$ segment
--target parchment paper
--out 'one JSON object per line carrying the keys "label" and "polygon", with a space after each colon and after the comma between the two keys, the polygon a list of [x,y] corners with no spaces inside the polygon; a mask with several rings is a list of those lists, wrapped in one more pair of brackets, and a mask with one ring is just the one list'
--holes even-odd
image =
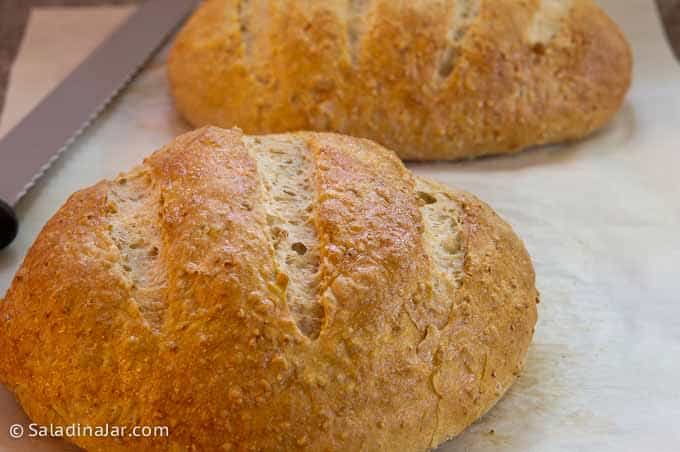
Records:
{"label": "parchment paper", "polygon": [[[534,260],[542,301],[539,307],[539,322],[524,373],[504,399],[468,431],[440,449],[447,452],[480,451],[675,451],[680,450],[680,166],[680,71],[665,41],[653,0],[604,0],[599,2],[622,27],[635,49],[635,82],[623,109],[606,129],[583,141],[529,151],[518,155],[458,163],[408,164],[417,173],[478,194],[507,219],[524,240]],[[73,191],[125,170],[187,128],[171,107],[161,55],[75,145],[66,153],[20,204],[17,211],[23,223],[18,242],[0,255],[0,294],[6,290],[28,247],[46,221]],[[20,417],[13,401],[4,392],[0,394],[0,448],[16,444],[7,438],[6,427]],[[42,450],[63,450],[61,443],[52,443]]]}

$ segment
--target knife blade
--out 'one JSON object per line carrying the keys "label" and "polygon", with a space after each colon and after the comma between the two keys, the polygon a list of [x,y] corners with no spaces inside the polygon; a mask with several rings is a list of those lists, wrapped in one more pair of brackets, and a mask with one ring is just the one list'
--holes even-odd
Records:
{"label": "knife blade", "polygon": [[5,247],[15,239],[18,229],[18,220],[12,208],[36,182],[59,156],[91,123],[113,99],[133,78],[170,35],[190,13],[201,0],[147,0],[107,39],[99,46],[64,80],[0,141],[0,250]]}

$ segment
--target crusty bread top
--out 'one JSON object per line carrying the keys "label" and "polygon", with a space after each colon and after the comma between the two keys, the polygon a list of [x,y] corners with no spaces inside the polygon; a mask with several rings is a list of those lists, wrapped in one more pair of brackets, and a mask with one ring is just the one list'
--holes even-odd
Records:
{"label": "crusty bread top", "polygon": [[38,423],[97,425],[168,425],[171,438],[74,438],[74,442],[88,449],[211,450],[425,450],[458,433],[496,402],[518,375],[534,328],[537,298],[531,262],[522,244],[507,224],[473,196],[411,176],[394,154],[369,141],[330,134],[303,133],[249,138],[237,130],[205,128],[181,136],[129,173],[74,194],[45,227],[29,253],[0,308],[0,349],[13,351],[0,355],[0,380],[13,390],[29,415]]}
{"label": "crusty bread top", "polygon": [[619,28],[590,0],[332,0],[324,1],[282,0],[208,0],[200,7],[177,38],[169,58],[169,78],[178,109],[194,125],[238,126],[248,133],[274,133],[299,130],[333,131],[373,139],[408,159],[452,159],[519,150],[534,145],[583,137],[606,123],[620,107],[630,84],[632,60],[630,49]]}

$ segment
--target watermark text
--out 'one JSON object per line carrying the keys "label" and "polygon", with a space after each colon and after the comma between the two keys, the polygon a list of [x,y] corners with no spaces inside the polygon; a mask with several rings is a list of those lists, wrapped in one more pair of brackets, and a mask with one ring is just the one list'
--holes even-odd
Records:
{"label": "watermark text", "polygon": [[94,426],[90,425],[77,424],[63,425],[43,425],[32,423],[28,425],[14,424],[9,427],[9,436],[14,439],[18,439],[26,437],[33,438],[40,438],[55,437],[59,438],[66,437],[74,438],[81,437],[108,438],[121,438],[125,437],[134,438],[152,438],[156,437],[160,438],[169,436],[169,428],[166,426],[133,426],[111,425],[107,424]]}

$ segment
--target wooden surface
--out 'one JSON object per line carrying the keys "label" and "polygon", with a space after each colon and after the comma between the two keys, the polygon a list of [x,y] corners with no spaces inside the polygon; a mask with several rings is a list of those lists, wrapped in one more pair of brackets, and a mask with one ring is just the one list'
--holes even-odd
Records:
{"label": "wooden surface", "polygon": [[[3,108],[9,72],[17,52],[28,19],[30,7],[53,6],[70,6],[108,4],[127,4],[140,2],[138,0],[0,0],[0,112]],[[680,0],[656,0],[665,24],[668,36],[674,48],[676,56],[680,57]]]}
{"label": "wooden surface", "polygon": [[30,9],[34,7],[65,6],[84,6],[139,3],[139,0],[0,0],[0,113],[3,107],[10,69],[15,58],[28,20]]}

